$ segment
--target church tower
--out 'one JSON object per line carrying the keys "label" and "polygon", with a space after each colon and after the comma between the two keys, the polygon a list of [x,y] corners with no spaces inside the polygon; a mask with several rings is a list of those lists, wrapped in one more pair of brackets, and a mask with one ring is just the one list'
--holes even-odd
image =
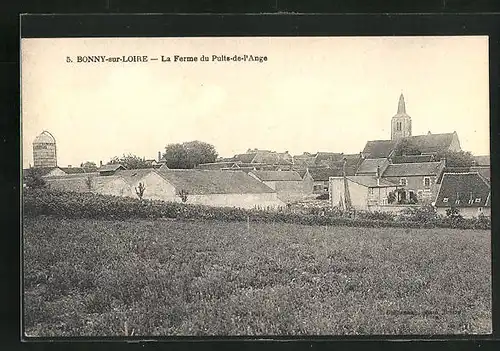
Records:
{"label": "church tower", "polygon": [[397,140],[401,138],[408,137],[412,135],[411,121],[411,117],[408,115],[406,113],[405,103],[403,94],[401,94],[399,100],[397,114],[392,117],[391,126],[391,140]]}

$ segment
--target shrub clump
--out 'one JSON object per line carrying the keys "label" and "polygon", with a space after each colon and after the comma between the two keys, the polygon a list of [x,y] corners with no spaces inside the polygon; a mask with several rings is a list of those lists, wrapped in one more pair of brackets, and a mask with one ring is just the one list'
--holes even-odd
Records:
{"label": "shrub clump", "polygon": [[382,212],[365,212],[345,213],[329,207],[311,208],[304,212],[296,212],[280,209],[247,209],[223,207],[216,207],[155,200],[146,200],[90,193],[63,192],[45,189],[28,189],[23,193],[24,201],[23,214],[28,217],[47,215],[65,218],[116,219],[144,218],[149,219],[164,218],[233,221],[246,221],[311,225],[365,227],[446,228],[471,229],[491,229],[491,219],[484,216],[471,219],[466,219],[460,216],[438,217],[432,208],[409,209],[401,215]]}

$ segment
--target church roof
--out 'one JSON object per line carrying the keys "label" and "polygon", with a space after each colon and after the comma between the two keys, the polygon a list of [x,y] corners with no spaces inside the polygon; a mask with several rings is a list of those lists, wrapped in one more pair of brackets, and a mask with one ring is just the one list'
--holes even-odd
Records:
{"label": "church roof", "polygon": [[419,150],[422,154],[437,153],[447,151],[452,142],[454,137],[457,133],[430,134],[413,136],[404,138],[408,140],[409,144]]}
{"label": "church roof", "polygon": [[397,114],[393,117],[398,117],[407,116],[404,98],[403,94],[401,94],[399,99],[398,106]]}
{"label": "church roof", "polygon": [[479,156],[474,156],[475,164],[477,166],[490,166],[490,156],[488,155],[481,155]]}

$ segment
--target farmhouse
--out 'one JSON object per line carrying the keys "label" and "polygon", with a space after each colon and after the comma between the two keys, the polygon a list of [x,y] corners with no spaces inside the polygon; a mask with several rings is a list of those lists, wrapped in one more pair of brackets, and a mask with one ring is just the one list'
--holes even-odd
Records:
{"label": "farmhouse", "polygon": [[175,170],[161,169],[141,169],[125,170],[120,167],[106,167],[104,174],[99,172],[85,175],[71,175],[51,177],[47,180],[51,188],[66,191],[86,192],[90,191],[103,194],[133,197],[137,198],[141,183],[144,188],[143,198],[147,199],[180,202],[184,201],[189,204],[201,204],[211,206],[250,208],[258,207],[265,208],[276,208],[286,205],[278,197],[276,191],[245,173],[240,171]]}
{"label": "farmhouse", "polygon": [[382,179],[386,180],[399,185],[402,191],[397,194],[401,197],[397,200],[404,202],[408,200],[409,202],[425,204],[431,203],[437,194],[438,186],[438,181],[445,167],[445,160],[438,162],[407,163],[395,164],[389,164],[382,174]]}
{"label": "farmhouse", "polygon": [[466,173],[444,173],[442,181],[435,202],[435,206],[439,215],[446,215],[447,210],[454,208],[458,209],[460,214],[466,218],[476,217],[482,214],[486,216],[491,216],[491,205],[490,186],[489,182],[476,172],[470,172]]}
{"label": "farmhouse", "polygon": [[331,177],[329,183],[331,205],[334,207],[347,208],[353,208],[357,210],[381,210],[381,206],[389,205],[389,193],[396,191],[398,187],[396,184],[370,175],[335,177]]}
{"label": "farmhouse", "polygon": [[312,184],[305,181],[303,179],[296,171],[251,171],[249,175],[262,182],[269,187],[277,192],[279,198],[283,201],[288,203],[290,202],[302,200],[307,195],[312,194]]}
{"label": "farmhouse", "polygon": [[324,195],[328,194],[329,190],[329,181],[330,177],[335,177],[342,176],[342,169],[322,168],[312,168],[305,171],[305,174],[303,178],[308,174],[309,174],[312,180],[313,184],[313,193],[319,195]]}

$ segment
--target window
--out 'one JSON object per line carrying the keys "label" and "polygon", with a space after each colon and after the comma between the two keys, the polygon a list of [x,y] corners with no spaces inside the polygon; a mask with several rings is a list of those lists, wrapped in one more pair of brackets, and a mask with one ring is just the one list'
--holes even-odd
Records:
{"label": "window", "polygon": [[481,198],[476,198],[475,201],[476,203],[480,203],[481,202]]}
{"label": "window", "polygon": [[405,186],[407,185],[407,179],[405,178],[400,178],[400,185]]}
{"label": "window", "polygon": [[446,197],[444,198],[443,199],[443,203],[447,203],[449,199]]}
{"label": "window", "polygon": [[426,187],[430,187],[431,183],[431,181],[430,177],[424,177],[424,186]]}
{"label": "window", "polygon": [[396,125],[396,129],[397,131],[401,131],[402,129],[402,122],[397,122]]}
{"label": "window", "polygon": [[456,205],[460,204],[460,199],[456,199],[455,204],[458,204]]}
{"label": "window", "polygon": [[369,195],[373,195],[374,191],[373,190],[375,189],[372,188],[367,189],[369,190]]}

